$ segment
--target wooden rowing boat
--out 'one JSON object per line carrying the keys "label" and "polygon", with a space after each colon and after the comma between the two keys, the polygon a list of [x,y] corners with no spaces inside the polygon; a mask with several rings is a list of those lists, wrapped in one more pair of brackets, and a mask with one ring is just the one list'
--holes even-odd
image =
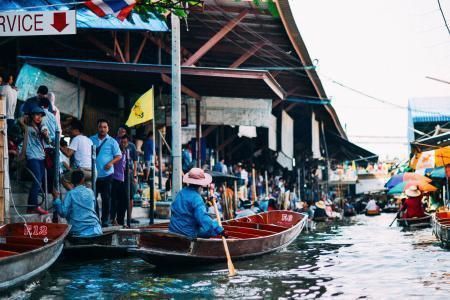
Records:
{"label": "wooden rowing boat", "polygon": [[380,210],[378,209],[374,210],[366,210],[365,215],[368,216],[375,216],[380,215]]}
{"label": "wooden rowing boat", "polygon": [[[270,211],[255,215],[222,222],[228,236],[227,241],[231,256],[235,260],[251,258],[279,250],[287,246],[295,240],[304,228],[307,220],[307,215],[289,211]],[[153,225],[140,230],[138,248],[129,250],[153,265],[166,267],[226,261],[225,254],[221,237],[215,237],[207,239],[201,238],[191,240],[185,236],[168,232],[168,223]]]}
{"label": "wooden rowing boat", "polygon": [[139,230],[117,229],[115,230],[107,231],[102,234],[103,235],[86,237],[74,236],[68,235],[64,244],[63,257],[64,259],[71,258],[69,259],[85,260],[109,258],[116,258],[125,257],[129,255],[128,249],[137,247],[137,237],[136,232]]}
{"label": "wooden rowing boat", "polygon": [[43,273],[54,263],[60,254],[63,248],[63,242],[70,230],[70,226],[65,224],[35,223],[16,223],[12,224],[7,224],[0,227],[0,291],[19,286]]}
{"label": "wooden rowing boat", "polygon": [[430,227],[431,225],[431,216],[427,214],[425,215],[427,216],[416,218],[401,218],[397,219],[397,225],[401,227],[413,229]]}
{"label": "wooden rowing boat", "polygon": [[445,248],[450,249],[450,211],[445,211],[441,212],[436,212],[433,218],[433,232],[434,234],[441,243],[441,245]]}

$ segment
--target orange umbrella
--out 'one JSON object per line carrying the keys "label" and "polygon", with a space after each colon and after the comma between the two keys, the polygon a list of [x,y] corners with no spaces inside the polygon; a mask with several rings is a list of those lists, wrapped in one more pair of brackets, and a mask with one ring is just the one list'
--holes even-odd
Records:
{"label": "orange umbrella", "polygon": [[425,181],[417,180],[411,180],[406,183],[404,190],[405,190],[412,186],[417,186],[420,191],[425,192],[433,192],[437,190],[437,188],[429,183]]}

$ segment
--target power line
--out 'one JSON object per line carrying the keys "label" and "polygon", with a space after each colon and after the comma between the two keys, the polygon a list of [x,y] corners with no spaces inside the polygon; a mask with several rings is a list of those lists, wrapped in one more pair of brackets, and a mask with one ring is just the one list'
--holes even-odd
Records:
{"label": "power line", "polygon": [[446,27],[449,34],[450,36],[450,28],[448,24],[444,13],[441,6],[440,0],[437,0],[440,12],[444,21],[444,23]]}

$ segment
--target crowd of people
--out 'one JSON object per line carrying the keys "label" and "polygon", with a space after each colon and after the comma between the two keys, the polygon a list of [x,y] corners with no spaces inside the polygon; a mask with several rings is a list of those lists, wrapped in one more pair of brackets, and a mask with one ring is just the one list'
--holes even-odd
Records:
{"label": "crowd of people", "polygon": [[[27,213],[49,214],[42,206],[42,200],[49,193],[54,195],[54,208],[73,225],[77,223],[73,231],[83,235],[93,233],[89,230],[85,232],[80,224],[95,222],[97,218],[101,227],[113,225],[125,225],[125,213],[134,206],[129,204],[137,190],[138,156],[144,157],[147,170],[154,160],[153,137],[151,132],[143,145],[143,153],[140,153],[131,141],[128,128],[124,125],[120,126],[115,137],[110,136],[110,125],[108,120],[100,119],[97,123],[97,133],[90,137],[85,136],[82,122],[72,117],[69,123],[61,124],[61,115],[55,103],[55,95],[45,86],[39,86],[36,95],[26,100],[16,111],[17,89],[13,85],[13,77],[8,77],[6,84],[0,76],[1,92],[7,101],[8,138],[11,166],[16,162],[23,162],[32,183],[29,191]],[[96,178],[95,185],[96,196],[93,192],[92,173],[92,151],[94,145],[96,150],[95,161]],[[59,176],[66,195],[62,200],[58,189],[54,184],[54,176]],[[58,132],[61,137],[60,144],[59,162],[54,161]],[[92,205],[96,218],[89,212]],[[101,198],[101,206],[96,200],[99,194]],[[15,133],[19,127],[19,138]],[[148,180],[148,170],[144,180]],[[80,206],[86,209],[79,210]],[[11,95],[16,97],[12,100]]]}

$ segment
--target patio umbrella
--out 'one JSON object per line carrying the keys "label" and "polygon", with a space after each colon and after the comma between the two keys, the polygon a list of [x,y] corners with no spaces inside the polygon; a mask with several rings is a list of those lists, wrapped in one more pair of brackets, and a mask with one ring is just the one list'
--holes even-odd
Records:
{"label": "patio umbrella", "polygon": [[392,176],[385,185],[386,188],[390,189],[394,187],[400,183],[407,181],[415,180],[420,181],[429,182],[433,181],[431,179],[420,174],[409,172],[404,172],[406,173],[402,173]]}
{"label": "patio umbrella", "polygon": [[414,185],[418,187],[420,191],[425,192],[433,192],[437,190],[437,188],[429,183],[424,181],[415,180],[411,180],[409,181],[405,181],[398,184],[389,190],[388,194],[390,195],[403,193],[405,190],[411,186],[415,186]]}

